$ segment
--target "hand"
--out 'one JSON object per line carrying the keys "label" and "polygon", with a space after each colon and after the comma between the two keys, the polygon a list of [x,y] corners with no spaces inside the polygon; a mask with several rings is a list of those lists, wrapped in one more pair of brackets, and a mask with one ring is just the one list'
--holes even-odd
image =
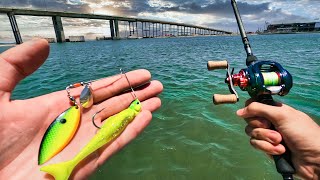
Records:
{"label": "hand", "polygon": [[[316,179],[320,178],[320,165],[319,167],[320,159],[320,128],[309,116],[304,113],[286,105],[277,102],[277,106],[271,106],[255,102],[250,103],[252,100],[247,101],[248,106],[237,111],[237,115],[245,119],[248,125],[247,125],[245,130],[247,135],[251,137],[250,142],[252,146],[270,155],[279,155],[284,153],[286,149],[280,142],[284,140],[291,153],[293,164],[296,170],[296,174],[301,177],[307,179]],[[268,129],[272,123],[277,131]]]}
{"label": "hand", "polygon": [[[55,118],[70,106],[66,91],[64,90],[25,100],[10,100],[11,93],[17,84],[23,79],[35,71],[43,64],[49,53],[49,47],[47,41],[43,40],[33,40],[8,50],[0,55],[0,161],[0,179],[36,179],[53,179],[50,175],[40,171],[37,162],[38,152],[41,140],[47,128]],[[133,87],[145,84],[135,92],[142,103],[143,110],[118,138],[108,146],[100,149],[88,157],[84,162],[80,163],[71,175],[71,179],[86,179],[91,174],[113,154],[118,151],[132,140],[148,125],[152,118],[152,113],[162,105],[160,99],[156,96],[162,92],[163,87],[161,83],[157,81],[150,81],[151,77],[150,73],[146,70],[138,70],[126,73]],[[99,81],[93,82],[92,85],[94,100],[94,105],[89,109],[82,109],[81,121],[79,128],[73,139],[65,149],[45,164],[50,164],[69,160],[74,157],[87,142],[93,137],[97,130],[91,122],[91,118],[94,113],[103,108],[108,110],[103,113],[99,113],[99,119],[104,119],[128,107],[133,98],[130,92],[122,93],[125,90],[130,89],[127,81],[123,76],[117,75]],[[72,89],[72,94],[79,98],[82,88]]]}

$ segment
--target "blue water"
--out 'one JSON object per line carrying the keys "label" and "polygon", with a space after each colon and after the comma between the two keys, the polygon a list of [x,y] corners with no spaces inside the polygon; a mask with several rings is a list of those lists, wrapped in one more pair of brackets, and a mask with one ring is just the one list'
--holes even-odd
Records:
{"label": "blue water", "polygon": [[[240,36],[210,37],[149,39],[114,41],[98,41],[78,43],[51,44],[51,50],[49,58],[39,70],[19,84],[13,94],[13,99],[24,99],[64,89],[69,83],[99,78],[119,73],[118,67],[122,67],[128,70],[143,68],[151,71],[153,79],[160,80],[164,85],[164,91],[160,96],[162,103],[162,108],[154,114],[153,121],[142,134],[123,150],[115,155],[94,174],[91,179],[186,179],[280,179],[272,162],[264,154],[253,149],[249,144],[249,138],[244,134],[245,122],[234,114],[236,110],[243,107],[245,100],[249,97],[247,93],[239,90],[240,102],[236,104],[216,106],[212,104],[212,93],[224,94],[229,92],[224,80],[225,74],[224,70],[214,71],[207,71],[206,65],[208,60],[216,60],[227,59],[237,72],[244,67],[246,58]],[[254,54],[261,60],[274,60],[279,62],[293,75],[294,85],[289,94],[284,97],[275,97],[275,99],[281,101],[307,113],[319,123],[320,119],[319,107],[320,103],[318,92],[320,91],[320,34],[300,34],[298,35],[285,35],[253,36],[249,37]],[[0,51],[4,51],[6,47],[0,47]]]}

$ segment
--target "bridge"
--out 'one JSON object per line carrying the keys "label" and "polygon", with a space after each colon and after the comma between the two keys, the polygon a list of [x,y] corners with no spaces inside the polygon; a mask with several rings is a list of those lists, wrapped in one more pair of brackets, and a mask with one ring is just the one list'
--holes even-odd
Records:
{"label": "bridge", "polygon": [[[41,10],[23,9],[0,8],[0,12],[8,15],[9,19],[15,39],[17,44],[21,44],[23,42],[22,39],[15,16],[15,15],[36,16],[41,16],[52,17],[53,25],[55,32],[57,42],[66,42],[66,39],[64,33],[62,21],[61,17],[74,18],[96,19],[101,20],[109,20],[111,38],[112,40],[120,39],[119,22],[122,21],[129,23],[129,37],[136,37],[149,38],[165,36],[175,34],[178,36],[206,35],[222,35],[231,34],[231,32],[226,31],[217,29],[193,25],[181,23],[172,22],[156,20],[148,19],[126,17],[118,16],[114,16],[95,14],[78,13],[70,12],[48,11]],[[140,23],[140,28],[138,28],[138,23]]]}

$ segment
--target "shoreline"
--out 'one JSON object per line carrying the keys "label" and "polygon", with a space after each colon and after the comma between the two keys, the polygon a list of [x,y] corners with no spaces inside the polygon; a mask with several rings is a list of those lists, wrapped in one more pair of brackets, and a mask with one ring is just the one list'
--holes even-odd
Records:
{"label": "shoreline", "polygon": [[13,46],[17,45],[13,43],[11,44],[0,44],[0,47],[6,47]]}

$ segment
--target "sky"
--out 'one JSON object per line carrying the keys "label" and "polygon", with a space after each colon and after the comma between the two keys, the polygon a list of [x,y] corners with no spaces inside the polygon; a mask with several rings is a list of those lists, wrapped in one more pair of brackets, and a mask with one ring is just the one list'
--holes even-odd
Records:
{"label": "sky", "polygon": [[[218,29],[235,32],[237,32],[237,26],[231,6],[230,0],[0,0],[0,7],[36,9],[52,11],[64,11],[111,15],[143,18],[176,22],[196,25]],[[237,2],[245,27],[246,31],[254,32],[259,29],[264,29],[267,23],[280,23],[309,22],[320,21],[320,16],[319,12],[320,6],[320,0],[238,0]],[[94,38],[97,36],[110,36],[109,21],[62,18],[65,33],[66,37],[73,35],[83,35],[87,38]],[[23,39],[29,39],[36,36],[45,37],[55,37],[51,17],[16,16],[19,28]],[[6,14],[0,14],[0,42],[6,41],[13,41],[14,39],[9,21]],[[123,31],[128,28],[123,21],[121,29]]]}

